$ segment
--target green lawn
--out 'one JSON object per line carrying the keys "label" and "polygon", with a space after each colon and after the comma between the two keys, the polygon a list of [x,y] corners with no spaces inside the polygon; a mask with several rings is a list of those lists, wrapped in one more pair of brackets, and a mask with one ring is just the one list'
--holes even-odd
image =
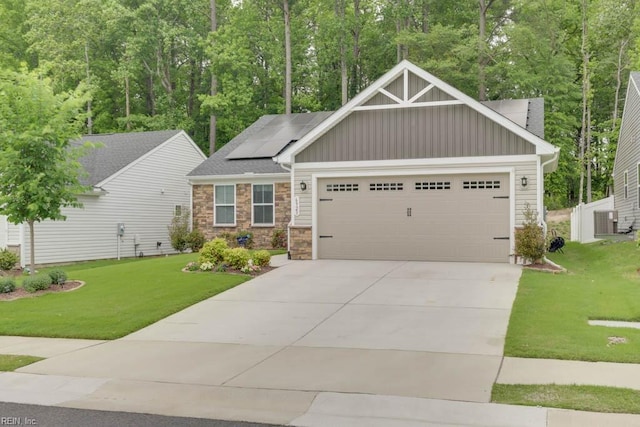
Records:
{"label": "green lawn", "polygon": [[44,359],[37,357],[32,356],[16,355],[0,355],[0,371],[12,371],[21,367],[34,363]]}
{"label": "green lawn", "polygon": [[[505,356],[568,359],[594,361],[627,362],[640,363],[640,330],[589,326],[586,321],[593,319],[640,321],[640,276],[637,271],[640,266],[640,251],[634,242],[598,243],[587,245],[568,243],[563,254],[549,254],[549,258],[570,270],[567,274],[553,274],[531,271],[523,272],[509,325],[505,347]],[[608,345],[610,336],[624,337],[629,341],[625,344]]]}
{"label": "green lawn", "polygon": [[631,389],[595,386],[559,385],[515,385],[495,384],[492,391],[492,402],[520,405],[560,408],[596,412],[621,413],[627,413],[640,414],[640,391]]}
{"label": "green lawn", "polygon": [[82,338],[91,339],[115,339],[128,334],[189,306],[248,280],[249,276],[213,273],[188,274],[180,271],[188,262],[197,259],[197,253],[165,257],[88,262],[62,267],[68,274],[70,279],[78,279],[86,282],[85,286],[72,292],[48,294],[40,297],[0,302],[0,335]]}

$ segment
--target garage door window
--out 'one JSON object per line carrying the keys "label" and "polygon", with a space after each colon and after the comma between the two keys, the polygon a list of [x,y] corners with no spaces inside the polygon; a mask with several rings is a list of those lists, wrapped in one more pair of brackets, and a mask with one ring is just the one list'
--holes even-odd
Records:
{"label": "garage door window", "polygon": [[451,181],[432,181],[430,182],[415,182],[415,190],[451,190]]}
{"label": "garage door window", "polygon": [[253,185],[253,225],[259,225],[270,226],[274,225],[274,197],[273,184],[261,184],[257,185]]}
{"label": "garage door window", "polygon": [[235,224],[235,185],[215,185],[214,191],[215,193],[214,205],[215,217],[215,225],[234,226]]}
{"label": "garage door window", "polygon": [[359,190],[359,184],[345,183],[341,183],[337,184],[327,184],[326,189],[327,192],[355,192]]}
{"label": "garage door window", "polygon": [[473,181],[463,181],[463,189],[501,189],[501,184],[499,180],[475,180]]}
{"label": "garage door window", "polygon": [[370,183],[370,191],[399,191],[403,190],[403,183]]}

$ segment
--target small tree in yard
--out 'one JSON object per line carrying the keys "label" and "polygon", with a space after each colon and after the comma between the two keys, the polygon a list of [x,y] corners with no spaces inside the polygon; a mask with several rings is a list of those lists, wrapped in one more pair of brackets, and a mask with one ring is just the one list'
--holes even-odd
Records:
{"label": "small tree in yard", "polygon": [[33,73],[20,73],[9,71],[0,71],[0,155],[0,214],[6,215],[11,223],[18,224],[25,222],[29,225],[30,241],[30,267],[33,274],[35,266],[35,247],[34,224],[46,219],[65,220],[60,208],[67,206],[80,207],[77,195],[88,190],[79,183],[81,167],[77,160],[82,151],[70,148],[70,141],[80,138],[82,124],[80,111],[87,98],[82,90],[55,95],[49,81]]}
{"label": "small tree in yard", "polygon": [[189,209],[182,208],[180,215],[175,215],[172,219],[168,229],[171,244],[174,249],[181,253],[187,249],[189,245],[189,236],[190,232],[189,228],[190,222],[190,213]]}
{"label": "small tree in yard", "polygon": [[536,212],[535,213],[527,202],[523,213],[525,220],[522,226],[516,229],[515,236],[515,244],[516,252],[526,260],[532,263],[542,260],[546,250],[544,233],[542,227],[538,224]]}

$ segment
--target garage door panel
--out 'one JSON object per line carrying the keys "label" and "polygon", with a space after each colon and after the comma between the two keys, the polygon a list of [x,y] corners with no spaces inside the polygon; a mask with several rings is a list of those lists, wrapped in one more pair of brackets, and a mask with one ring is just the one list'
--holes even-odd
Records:
{"label": "garage door panel", "polygon": [[[439,177],[427,176],[326,179],[319,182],[319,199],[318,210],[318,234],[333,237],[318,239],[318,254],[320,258],[385,259],[404,260],[465,261],[508,261],[510,241],[493,239],[495,237],[509,237],[509,200],[508,175],[445,176]],[[357,187],[358,191],[326,191],[334,188]]]}

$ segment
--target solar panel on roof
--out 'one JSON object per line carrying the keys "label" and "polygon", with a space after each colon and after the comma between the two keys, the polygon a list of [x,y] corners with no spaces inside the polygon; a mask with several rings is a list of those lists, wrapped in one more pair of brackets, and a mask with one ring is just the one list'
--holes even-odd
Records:
{"label": "solar panel on roof", "polygon": [[290,142],[295,141],[303,137],[321,121],[329,115],[329,113],[299,113],[301,114],[281,115],[275,116],[258,132],[250,137],[225,157],[227,159],[239,159],[262,158],[274,157],[282,151]]}
{"label": "solar panel on roof", "polygon": [[485,105],[522,127],[526,129],[529,100],[527,99],[515,99],[511,100],[487,101],[482,103]]}

